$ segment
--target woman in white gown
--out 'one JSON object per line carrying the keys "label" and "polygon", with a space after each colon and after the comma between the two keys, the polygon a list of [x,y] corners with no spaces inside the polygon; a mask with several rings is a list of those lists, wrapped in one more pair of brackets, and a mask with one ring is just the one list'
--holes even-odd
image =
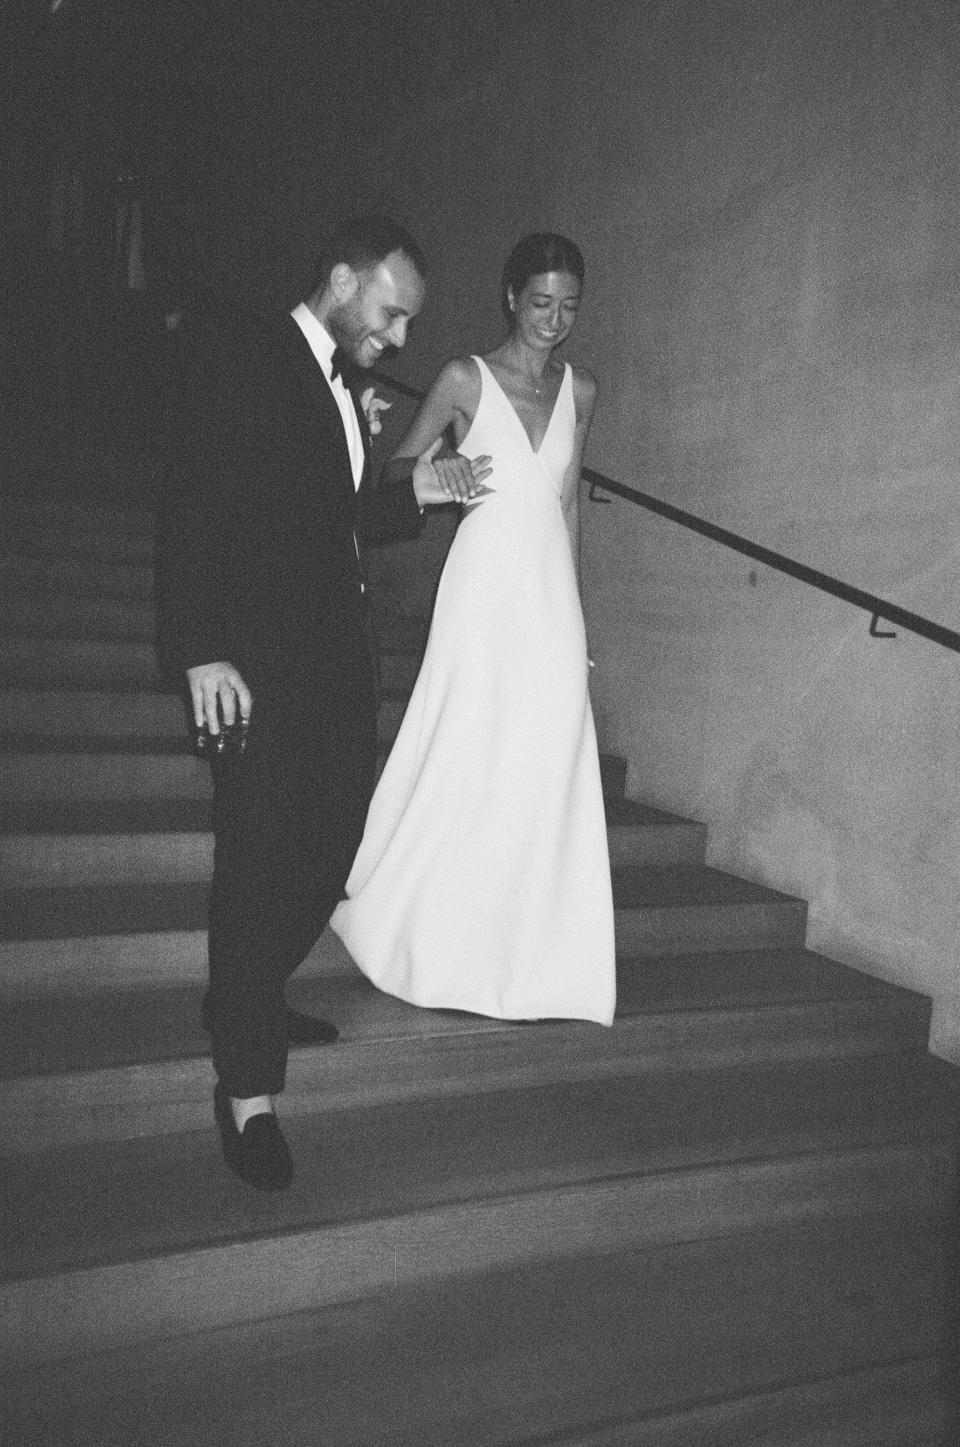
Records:
{"label": "woman in white gown", "polygon": [[439,439],[452,426],[461,468],[472,458],[475,501],[467,504],[441,577],[423,663],[393,748],[371,803],[362,843],[332,925],[363,972],[382,990],[421,1006],[460,1010],[507,1019],[579,1018],[611,1024],[615,1001],[614,932],[610,874],[596,737],[588,693],[588,661],[578,583],[580,470],[597,388],[591,375],[554,355],[573,330],[583,282],[583,258],[572,241],[538,232],[521,240],[504,268],[503,301],[511,326],[505,342],[485,357],[458,358],[444,365],[390,467],[445,468]]}

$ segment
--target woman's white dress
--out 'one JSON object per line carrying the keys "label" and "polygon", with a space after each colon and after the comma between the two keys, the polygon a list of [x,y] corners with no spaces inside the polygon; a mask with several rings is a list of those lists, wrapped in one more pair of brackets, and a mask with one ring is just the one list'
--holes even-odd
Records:
{"label": "woman's white dress", "polygon": [[482,382],[479,407],[459,450],[467,456],[492,456],[491,493],[461,520],[441,577],[425,656],[399,732],[372,801],[344,900],[330,923],[364,974],[380,989],[420,1006],[460,1010],[509,1019],[580,1018],[610,1024],[615,1006],[614,925],[608,852],[596,738],[588,691],[588,667],[583,617],[559,491],[574,448],[575,408],[569,364],[542,446],[535,452],[513,407],[482,359],[476,358]]}

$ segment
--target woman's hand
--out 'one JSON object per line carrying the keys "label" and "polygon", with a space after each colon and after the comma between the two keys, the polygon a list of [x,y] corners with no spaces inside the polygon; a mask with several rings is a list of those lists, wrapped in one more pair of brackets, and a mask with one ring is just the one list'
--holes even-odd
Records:
{"label": "woman's hand", "polygon": [[484,480],[492,474],[492,458],[486,455],[470,459],[444,445],[442,438],[437,438],[417,459],[413,472],[413,485],[419,506],[438,505],[454,502],[461,505],[475,502],[493,490],[484,485]]}

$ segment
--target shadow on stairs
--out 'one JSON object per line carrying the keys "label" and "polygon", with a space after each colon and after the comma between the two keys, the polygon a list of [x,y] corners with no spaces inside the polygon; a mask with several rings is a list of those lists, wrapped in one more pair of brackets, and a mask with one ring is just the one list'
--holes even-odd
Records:
{"label": "shadow on stairs", "polygon": [[[295,1001],[320,1002],[342,1028],[336,1048],[293,1051],[284,1111],[298,1172],[290,1193],[262,1198],[227,1175],[212,1126],[212,1076],[198,1017],[204,970],[204,911],[212,848],[207,770],[188,753],[181,705],[165,692],[152,658],[150,511],[49,501],[10,501],[1,568],[6,599],[0,634],[0,1157],[0,1386],[4,1441],[19,1444],[322,1444],[327,1447],[553,1444],[558,1447],[955,1447],[958,1076],[927,1053],[929,1002],[805,950],[805,904],[705,867],[705,828],[625,799],[623,761],[603,760],[618,939],[618,1018],[612,1029],[562,1021],[527,1030],[485,1019],[417,1010],[375,992],[328,933],[296,977]],[[386,699],[379,724],[387,751],[415,673],[421,626],[387,617],[380,624]]]}

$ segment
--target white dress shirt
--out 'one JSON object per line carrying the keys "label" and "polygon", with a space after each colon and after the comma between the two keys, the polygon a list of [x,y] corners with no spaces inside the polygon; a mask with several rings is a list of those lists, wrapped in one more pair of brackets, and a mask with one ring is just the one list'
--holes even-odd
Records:
{"label": "white dress shirt", "polygon": [[290,314],[300,328],[321,368],[341,414],[348,446],[355,488],[359,488],[364,466],[364,451],[359,422],[353,400],[340,374],[335,380],[331,378],[333,353],[335,349],[335,341],[305,303],[300,303]]}

